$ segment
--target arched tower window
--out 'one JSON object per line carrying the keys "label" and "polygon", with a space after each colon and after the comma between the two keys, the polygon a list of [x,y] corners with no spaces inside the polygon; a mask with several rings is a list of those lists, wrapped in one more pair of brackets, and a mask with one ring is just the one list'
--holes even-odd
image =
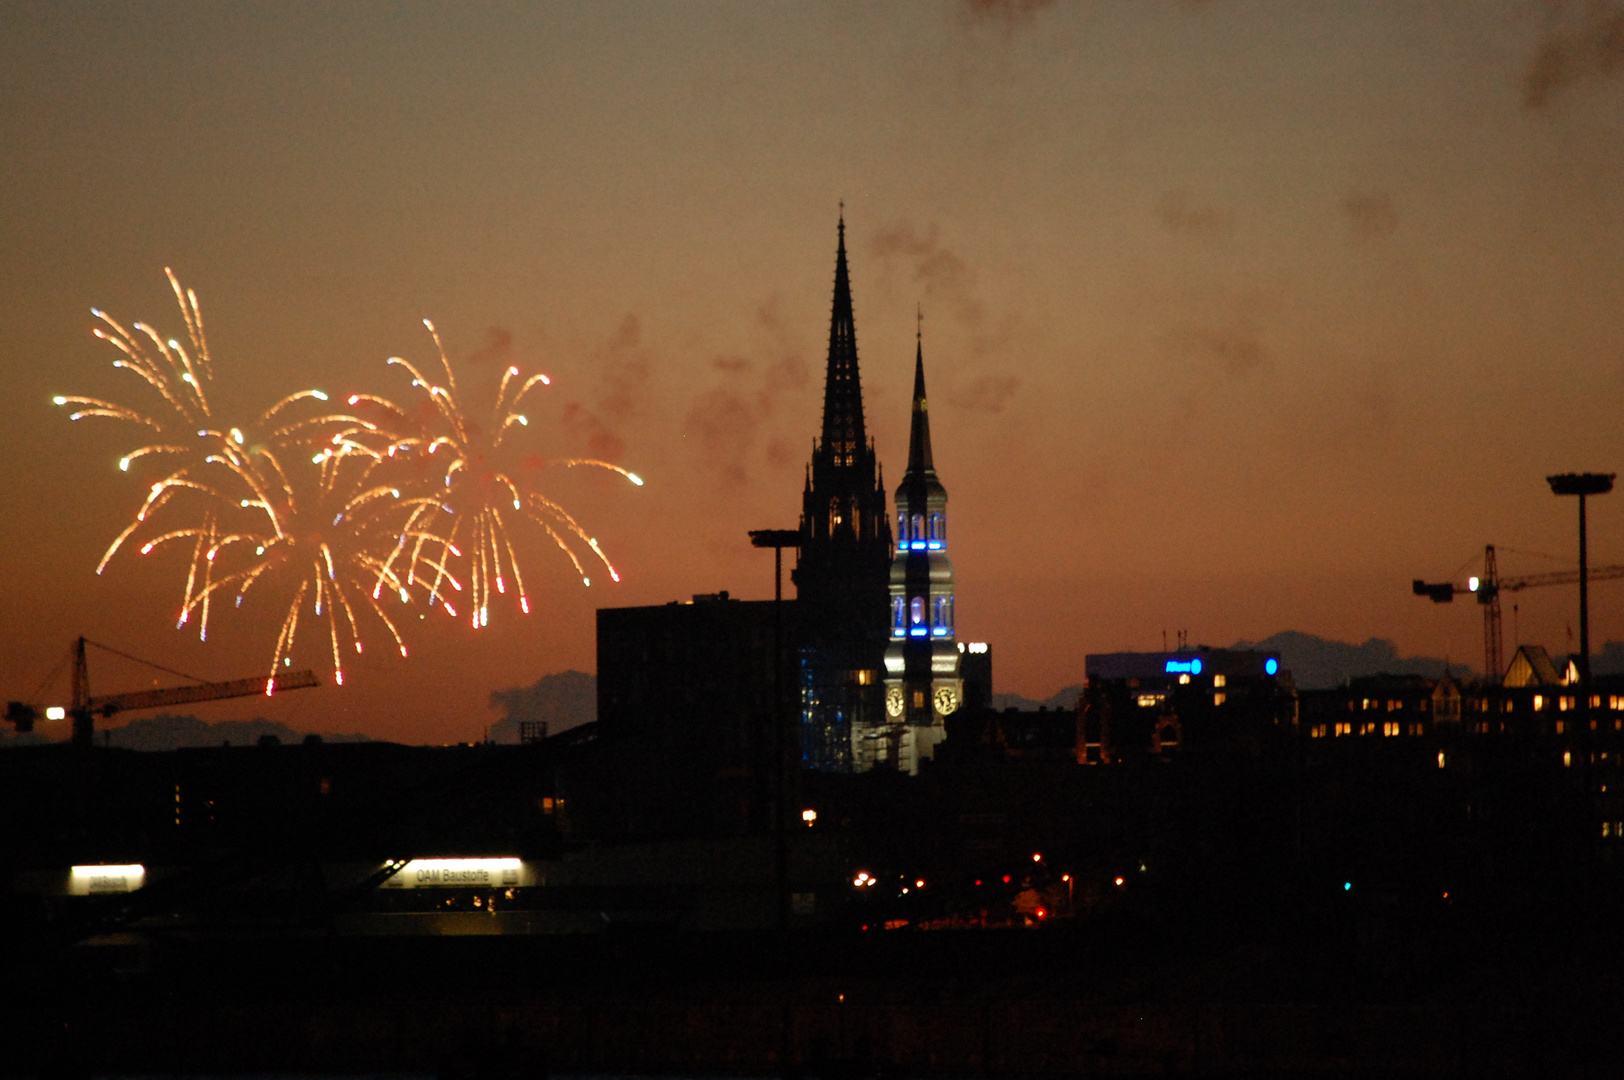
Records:
{"label": "arched tower window", "polygon": [[912,517],[912,534],[910,539],[917,540],[924,538],[924,520],[923,515],[915,513]]}
{"label": "arched tower window", "polygon": [[945,539],[945,521],[943,513],[937,512],[930,515],[930,526],[929,539],[933,540],[940,541]]}
{"label": "arched tower window", "polygon": [[918,627],[923,625],[924,621],[924,598],[917,596],[912,598],[910,605],[910,621],[913,626]]}
{"label": "arched tower window", "polygon": [[895,634],[901,636],[905,631],[905,600],[901,597],[895,597],[892,602],[893,616],[893,629]]}
{"label": "arched tower window", "polygon": [[831,534],[842,523],[843,517],[841,506],[841,502],[839,498],[832,498],[830,502],[830,528]]}
{"label": "arched tower window", "polygon": [[897,537],[898,543],[904,543],[909,539],[907,532],[907,516],[905,512],[898,511]]}

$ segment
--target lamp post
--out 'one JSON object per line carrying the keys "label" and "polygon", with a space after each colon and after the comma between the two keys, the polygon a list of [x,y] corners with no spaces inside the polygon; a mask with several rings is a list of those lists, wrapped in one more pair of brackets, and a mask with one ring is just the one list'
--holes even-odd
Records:
{"label": "lamp post", "polygon": [[783,930],[788,929],[788,858],[786,818],[788,767],[788,741],[785,729],[783,694],[782,603],[782,553],[785,548],[799,549],[802,534],[797,530],[765,529],[750,531],[749,535],[754,548],[772,548],[775,552],[774,642],[774,688],[771,725],[773,735],[772,744],[776,775],[772,815],[772,828],[775,840],[775,859],[774,866],[777,928]]}

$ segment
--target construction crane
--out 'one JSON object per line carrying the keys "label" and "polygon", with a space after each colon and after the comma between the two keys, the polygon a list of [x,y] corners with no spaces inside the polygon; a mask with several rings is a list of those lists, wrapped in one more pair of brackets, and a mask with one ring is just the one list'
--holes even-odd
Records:
{"label": "construction crane", "polygon": [[[207,682],[138,658],[80,636],[74,644],[71,706],[46,707],[18,701],[9,701],[5,717],[20,732],[30,732],[37,721],[73,718],[72,741],[76,747],[87,748],[93,745],[94,718],[105,718],[124,711],[165,707],[260,694],[270,696],[280,691],[320,686],[320,679],[310,670],[290,671],[274,677],[261,677],[222,682]],[[94,645],[114,654],[192,681],[196,684],[94,697],[90,695],[86,651],[86,645]]]}
{"label": "construction crane", "polygon": [[[1483,610],[1484,624],[1485,676],[1496,681],[1503,676],[1500,594],[1535,587],[1579,583],[1580,577],[1578,570],[1558,571],[1504,578],[1498,575],[1494,545],[1485,545],[1484,570],[1481,577],[1472,576],[1464,587],[1451,582],[1428,583],[1418,579],[1413,581],[1413,594],[1427,597],[1435,603],[1450,603],[1457,594],[1473,593]],[[1624,564],[1589,568],[1587,578],[1592,581],[1624,578]]]}

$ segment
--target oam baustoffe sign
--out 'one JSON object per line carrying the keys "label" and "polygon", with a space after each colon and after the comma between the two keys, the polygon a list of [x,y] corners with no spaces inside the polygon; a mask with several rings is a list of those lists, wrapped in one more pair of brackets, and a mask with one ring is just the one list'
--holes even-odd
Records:
{"label": "oam baustoffe sign", "polygon": [[487,857],[483,858],[446,858],[414,859],[384,882],[383,888],[499,888],[520,887],[535,884],[535,874],[517,857]]}

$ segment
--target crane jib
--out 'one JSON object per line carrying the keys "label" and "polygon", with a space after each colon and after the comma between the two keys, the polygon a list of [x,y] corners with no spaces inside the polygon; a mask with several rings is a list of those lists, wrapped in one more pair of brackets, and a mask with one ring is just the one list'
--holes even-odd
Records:
{"label": "crane jib", "polygon": [[[164,707],[266,693],[270,680],[264,677],[142,691],[90,698],[87,711],[106,717],[125,710]],[[298,670],[276,675],[273,690],[278,691],[319,686],[321,681],[312,670]]]}

